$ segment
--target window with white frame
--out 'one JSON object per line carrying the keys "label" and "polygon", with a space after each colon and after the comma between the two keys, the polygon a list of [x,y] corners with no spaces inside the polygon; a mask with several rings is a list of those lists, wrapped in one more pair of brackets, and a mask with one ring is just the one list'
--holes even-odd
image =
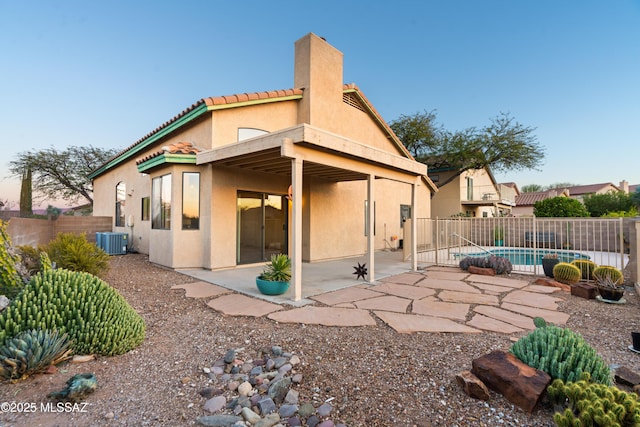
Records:
{"label": "window with white frame", "polygon": [[171,175],[167,174],[159,177],[153,178],[152,183],[152,229],[171,229]]}

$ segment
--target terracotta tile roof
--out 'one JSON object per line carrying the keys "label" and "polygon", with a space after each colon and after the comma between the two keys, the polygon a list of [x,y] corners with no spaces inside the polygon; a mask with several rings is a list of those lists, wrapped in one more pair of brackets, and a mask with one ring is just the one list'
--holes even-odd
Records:
{"label": "terracotta tile roof", "polygon": [[618,187],[611,183],[602,183],[598,184],[585,185],[568,187],[567,188],[572,196],[586,194],[595,193],[604,189],[608,187],[612,187],[617,190]]}
{"label": "terracotta tile roof", "polygon": [[286,89],[284,90],[266,91],[260,92],[246,93],[223,96],[204,98],[202,101],[208,106],[225,105],[244,102],[285,97],[304,94],[302,89]]}
{"label": "terracotta tile roof", "polygon": [[516,206],[533,206],[536,202],[555,197],[562,195],[566,195],[564,190],[545,190],[547,191],[535,192],[525,192],[518,194],[515,198],[515,202]]}
{"label": "terracotta tile roof", "polygon": [[161,150],[150,154],[136,161],[136,165],[138,165],[166,153],[173,154],[196,154],[202,151],[196,147],[190,142],[177,142],[167,146],[163,146]]}

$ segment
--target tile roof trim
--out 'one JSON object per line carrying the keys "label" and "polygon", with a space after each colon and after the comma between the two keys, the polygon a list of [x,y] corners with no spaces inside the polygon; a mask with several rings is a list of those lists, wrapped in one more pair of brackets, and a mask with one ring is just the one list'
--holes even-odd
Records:
{"label": "tile roof trim", "polygon": [[248,93],[216,97],[203,98],[198,101],[138,140],[134,143],[117,154],[103,165],[89,175],[90,180],[97,177],[119,163],[128,159],[153,143],[189,122],[212,110],[224,108],[239,107],[238,103],[254,104],[283,101],[302,98],[303,94],[303,89],[286,89],[280,90]]}
{"label": "tile roof trim", "polygon": [[159,155],[151,157],[150,159],[143,160],[136,162],[138,172],[145,173],[152,169],[161,165],[169,163],[174,164],[196,164],[196,154],[176,154],[164,153]]}

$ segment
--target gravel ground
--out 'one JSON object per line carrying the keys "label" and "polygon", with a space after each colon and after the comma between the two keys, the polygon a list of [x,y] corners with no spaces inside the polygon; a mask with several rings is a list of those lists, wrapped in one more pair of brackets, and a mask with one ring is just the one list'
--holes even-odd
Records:
{"label": "gravel ground", "polygon": [[[456,384],[455,375],[462,370],[471,369],[471,360],[496,349],[509,350],[511,336],[494,333],[472,334],[417,333],[410,335],[397,333],[380,321],[373,327],[344,328],[307,325],[279,324],[264,318],[226,317],[205,306],[207,301],[186,298],[183,291],[170,290],[171,285],[192,282],[192,278],[149,264],[145,255],[131,254],[113,258],[106,281],[115,287],[144,318],[147,324],[147,337],[139,348],[125,355],[99,359],[82,364],[62,364],[57,374],[35,376],[16,384],[3,384],[0,388],[0,402],[22,402],[37,407],[34,413],[0,413],[0,426],[191,426],[199,416],[207,415],[203,409],[205,399],[197,393],[203,388],[217,385],[202,372],[232,348],[243,348],[246,354],[276,345],[299,356],[303,362],[295,368],[304,378],[296,387],[303,402],[331,400],[334,407],[331,418],[350,426],[553,426],[552,411],[544,405],[528,415],[494,392],[489,402],[477,401],[465,395]],[[610,305],[563,294],[567,301],[560,303],[561,310],[572,315],[567,326],[583,335],[611,365],[624,365],[640,373],[640,356],[627,348],[631,343],[630,332],[640,330],[639,299],[630,286],[625,295],[627,305]],[[69,376],[84,372],[94,372],[98,380],[98,390],[87,398],[83,412],[42,412],[40,405],[49,401],[46,393],[62,389]]]}

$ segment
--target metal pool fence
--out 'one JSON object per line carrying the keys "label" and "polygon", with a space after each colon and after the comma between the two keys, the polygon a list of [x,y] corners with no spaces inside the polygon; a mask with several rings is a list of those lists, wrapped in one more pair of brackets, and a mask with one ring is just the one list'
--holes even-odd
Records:
{"label": "metal pool fence", "polygon": [[541,258],[547,253],[557,253],[562,260],[581,258],[591,259],[598,265],[610,265],[623,270],[628,260],[629,223],[625,223],[622,218],[547,218],[525,217],[416,219],[418,256],[418,262],[446,266],[457,266],[460,260],[466,256],[485,256],[493,253],[510,258],[514,267],[513,272],[520,273],[542,274]]}

